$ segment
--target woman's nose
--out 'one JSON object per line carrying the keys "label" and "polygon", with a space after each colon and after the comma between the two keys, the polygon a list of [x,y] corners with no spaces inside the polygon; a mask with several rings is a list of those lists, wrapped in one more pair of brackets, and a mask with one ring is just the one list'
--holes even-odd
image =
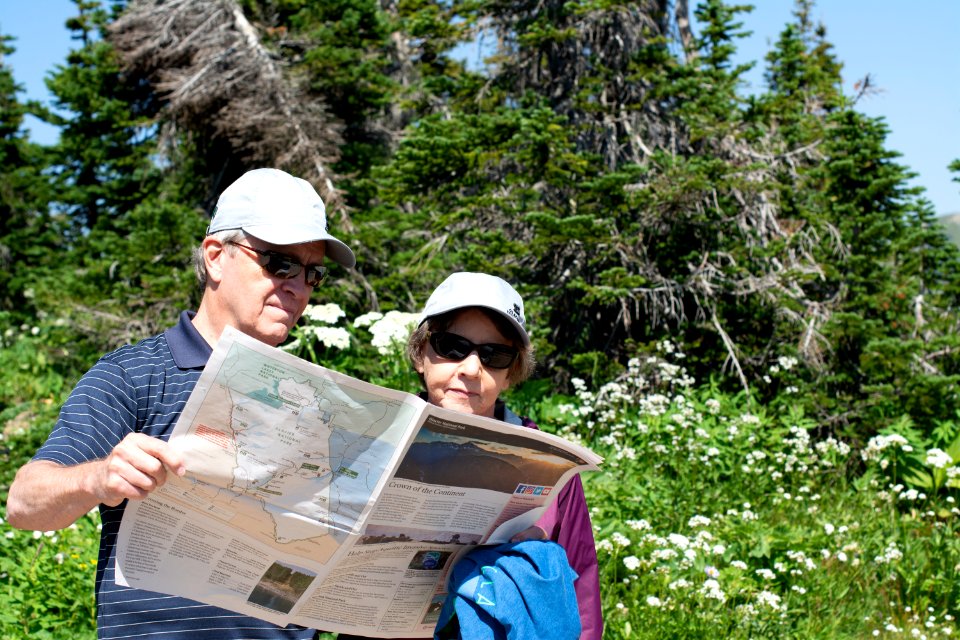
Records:
{"label": "woman's nose", "polygon": [[461,370],[465,375],[474,376],[479,375],[482,365],[478,353],[475,351],[471,351],[461,362]]}

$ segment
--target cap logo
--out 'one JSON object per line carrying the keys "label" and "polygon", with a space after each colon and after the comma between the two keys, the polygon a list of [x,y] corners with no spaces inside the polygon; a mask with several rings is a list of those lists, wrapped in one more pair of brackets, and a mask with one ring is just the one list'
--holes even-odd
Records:
{"label": "cap logo", "polygon": [[521,326],[525,326],[525,324],[519,304],[514,303],[512,309],[508,310],[508,314],[514,318]]}

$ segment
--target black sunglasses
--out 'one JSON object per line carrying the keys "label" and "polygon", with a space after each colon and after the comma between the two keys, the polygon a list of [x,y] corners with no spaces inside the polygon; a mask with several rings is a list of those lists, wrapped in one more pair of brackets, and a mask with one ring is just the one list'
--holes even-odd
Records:
{"label": "black sunglasses", "polygon": [[292,279],[305,270],[305,281],[308,286],[315,287],[322,281],[328,269],[320,264],[306,265],[300,262],[293,257],[283,253],[267,250],[262,250],[233,241],[227,241],[227,243],[255,252],[259,256],[255,259],[262,268],[272,275],[282,279]]}
{"label": "black sunglasses", "polygon": [[511,366],[520,353],[515,347],[508,345],[493,343],[476,344],[457,334],[448,332],[431,332],[429,336],[429,343],[437,354],[446,359],[457,361],[462,361],[475,351],[483,365],[495,369],[505,369]]}

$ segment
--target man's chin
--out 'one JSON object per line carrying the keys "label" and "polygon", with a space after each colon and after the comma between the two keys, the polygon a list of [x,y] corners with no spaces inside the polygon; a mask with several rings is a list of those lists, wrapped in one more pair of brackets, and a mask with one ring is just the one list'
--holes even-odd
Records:
{"label": "man's chin", "polygon": [[289,328],[283,324],[279,324],[273,326],[260,328],[248,334],[264,343],[274,347],[278,347],[286,340],[289,334]]}

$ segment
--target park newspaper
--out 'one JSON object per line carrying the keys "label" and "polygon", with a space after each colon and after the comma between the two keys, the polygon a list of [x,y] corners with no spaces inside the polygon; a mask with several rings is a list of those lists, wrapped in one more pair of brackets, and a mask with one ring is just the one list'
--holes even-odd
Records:
{"label": "park newspaper", "polygon": [[504,542],[537,521],[566,482],[582,471],[598,469],[601,459],[587,449],[550,434],[433,406],[415,395],[383,388],[325,369],[230,329],[222,335],[169,440],[187,459],[187,473],[182,479],[169,474],[166,484],[142,501],[129,501],[118,536],[116,575],[119,584],[190,598],[284,626],[288,624],[377,637],[431,637],[446,593],[446,579],[457,560],[476,545]]}

